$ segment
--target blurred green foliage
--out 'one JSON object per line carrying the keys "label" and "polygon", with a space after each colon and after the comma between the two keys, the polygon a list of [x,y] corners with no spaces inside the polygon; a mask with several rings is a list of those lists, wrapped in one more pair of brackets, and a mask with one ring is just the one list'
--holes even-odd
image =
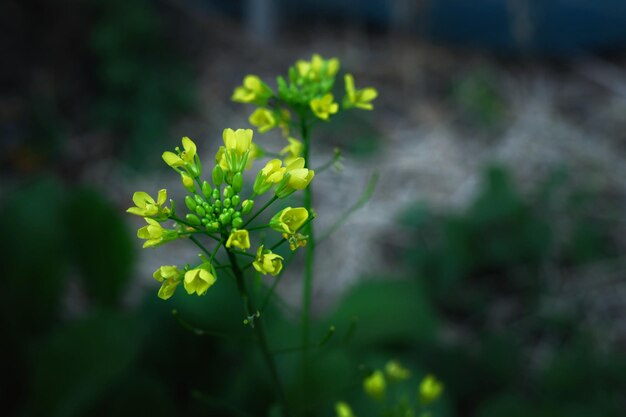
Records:
{"label": "blurred green foliage", "polygon": [[124,147],[128,152],[128,158],[133,161],[133,166],[143,161],[144,151],[147,147],[155,146],[166,137],[168,127],[175,117],[191,109],[195,100],[193,92],[190,68],[174,49],[173,43],[164,34],[161,19],[155,8],[155,3],[148,0],[93,0],[98,16],[90,35],[90,46],[97,62],[95,74],[99,83],[100,92],[95,104],[94,113],[97,123],[104,128],[124,135],[127,142]]}
{"label": "blurred green foliage", "polygon": [[500,126],[504,120],[506,115],[506,104],[502,93],[498,85],[494,74],[485,69],[480,69],[465,74],[452,86],[451,99],[452,103],[458,110],[461,121],[468,126],[478,128],[482,130],[492,130]]}
{"label": "blurred green foliage", "polygon": [[[407,211],[400,222],[411,238],[403,257],[397,257],[395,273],[381,279],[363,281],[346,293],[337,306],[315,322],[309,367],[303,371],[299,361],[302,349],[296,311],[278,302],[270,304],[261,312],[294,415],[332,415],[335,401],[346,400],[360,417],[379,415],[380,406],[363,394],[362,381],[367,374],[394,358],[413,371],[412,379],[389,387],[388,398],[393,407],[384,415],[401,416],[415,403],[419,379],[432,372],[445,383],[444,396],[432,410],[434,416],[619,416],[624,407],[626,360],[600,339],[603,330],[580,325],[586,313],[574,303],[565,309],[542,301],[552,295],[548,280],[551,267],[568,268],[618,257],[611,239],[611,222],[592,216],[598,199],[571,185],[562,173],[550,177],[540,187],[522,194],[504,170],[488,170],[481,191],[462,213],[436,214],[420,205]],[[2,360],[0,390],[15,393],[4,401],[4,416],[127,416],[279,415],[270,379],[249,328],[242,324],[243,314],[233,280],[224,275],[203,298],[177,294],[165,303],[151,291],[127,297],[135,262],[132,239],[122,217],[122,211],[95,189],[67,186],[50,178],[32,183],[4,197],[0,210],[1,248],[5,296],[0,317],[3,331]],[[255,277],[250,281],[255,299],[263,300],[269,288]],[[331,325],[336,330],[327,338]]]}

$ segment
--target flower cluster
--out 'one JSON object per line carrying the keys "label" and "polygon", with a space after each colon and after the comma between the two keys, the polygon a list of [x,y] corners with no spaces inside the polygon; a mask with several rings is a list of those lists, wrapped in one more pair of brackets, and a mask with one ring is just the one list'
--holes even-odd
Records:
{"label": "flower cluster", "polygon": [[[253,161],[260,156],[259,148],[252,141],[253,131],[249,129],[224,129],[223,134],[223,145],[218,149],[209,180],[203,179],[202,165],[197,153],[197,145],[188,137],[182,138],[182,146],[163,153],[162,157],[166,164],[178,173],[187,192],[184,201],[187,212],[183,218],[179,217],[173,202],[166,207],[167,191],[163,189],[159,191],[156,200],[144,191],[136,192],[133,196],[134,207],[127,209],[129,213],[143,217],[148,224],[138,230],[137,237],[145,240],[144,247],[153,247],[182,238],[189,238],[199,245],[198,237],[205,236],[216,241],[213,252],[201,255],[202,261],[199,265],[179,267],[172,265],[160,266],[152,276],[162,284],[157,296],[163,299],[170,299],[181,282],[188,294],[204,295],[217,279],[216,269],[219,265],[216,255],[221,246],[233,254],[251,248],[250,232],[245,227],[263,210],[273,203],[309,186],[315,174],[313,170],[306,168],[304,159],[300,157],[270,160],[257,174],[252,194],[244,199],[244,171],[251,168]],[[303,207],[287,207],[274,215],[268,226],[279,232],[282,239],[279,243],[288,242],[292,251],[306,244],[307,237],[299,233],[300,229],[314,217]],[[275,276],[281,273],[283,257],[259,244],[254,260],[250,265],[261,274]],[[248,80],[238,93],[242,97],[263,97],[266,91],[261,84]],[[256,198],[273,190],[273,196],[259,212],[252,214]],[[163,227],[166,221],[173,221],[174,228]]]}
{"label": "flower cluster", "polygon": [[288,69],[287,77],[278,76],[276,92],[256,75],[248,75],[243,79],[243,84],[234,90],[231,98],[234,102],[255,104],[257,107],[249,117],[249,121],[261,134],[279,127],[290,143],[281,153],[288,153],[290,158],[301,156],[302,148],[301,142],[290,135],[294,113],[302,120],[311,117],[318,120],[327,121],[342,110],[356,109],[373,110],[372,102],[377,96],[376,89],[369,87],[356,90],[353,74],[344,74],[344,93],[341,105],[336,101],[333,90],[340,67],[338,58],[325,59],[315,53],[310,60],[299,60]]}
{"label": "flower cluster", "polygon": [[[399,362],[393,360],[388,362],[383,369],[377,369],[372,371],[363,381],[363,390],[368,396],[378,402],[383,402],[388,396],[389,384],[409,380],[412,376],[410,371],[402,366]],[[437,400],[441,395],[443,391],[443,384],[434,376],[429,374],[422,379],[418,387],[416,399],[419,408],[423,410]],[[394,410],[387,413],[383,413],[383,415],[415,415],[414,411],[409,403],[405,400],[393,406]],[[337,417],[354,417],[351,407],[346,402],[340,401],[335,404],[335,409]],[[429,412],[424,412],[421,416],[430,415]]]}

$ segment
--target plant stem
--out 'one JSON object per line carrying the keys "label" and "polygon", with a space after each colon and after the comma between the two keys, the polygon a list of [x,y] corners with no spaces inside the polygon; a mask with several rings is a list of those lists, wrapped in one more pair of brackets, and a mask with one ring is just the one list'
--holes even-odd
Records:
{"label": "plant stem", "polygon": [[[284,415],[288,415],[287,408],[287,403],[279,376],[277,370],[274,359],[269,348],[263,322],[260,318],[254,322],[253,329],[256,331],[260,349],[263,357],[269,369],[273,384],[277,393],[278,399],[282,405]],[[245,304],[245,308],[249,314],[254,314],[257,310],[248,292],[245,284],[243,272],[239,266],[235,253],[227,249],[226,251],[234,273],[238,290]]]}
{"label": "plant stem", "polygon": [[266,204],[249,219],[246,222],[242,227],[243,228],[244,228],[250,223],[268,207],[279,198],[277,196],[273,196]]}
{"label": "plant stem", "polygon": [[[302,345],[304,348],[302,354],[302,363],[306,378],[306,367],[308,356],[308,347],[310,343],[311,300],[312,294],[314,254],[315,246],[313,223],[311,222],[306,225],[305,233],[309,236],[308,243],[306,247],[305,270],[302,300]],[[310,134],[304,114],[300,114],[300,126],[304,147],[304,157],[307,168],[310,168]],[[313,202],[312,186],[310,185],[304,189],[304,206],[310,214]]]}

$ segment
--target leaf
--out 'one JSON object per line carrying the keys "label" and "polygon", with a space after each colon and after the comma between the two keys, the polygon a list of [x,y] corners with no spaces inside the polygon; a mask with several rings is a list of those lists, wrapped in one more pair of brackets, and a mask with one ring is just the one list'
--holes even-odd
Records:
{"label": "leaf", "polygon": [[124,291],[131,276],[135,255],[132,243],[132,239],[122,219],[120,210],[113,206],[98,192],[92,189],[79,189],[72,194],[67,205],[65,215],[68,242],[72,256],[79,266],[84,286],[89,296],[104,305],[114,305],[118,303]]}

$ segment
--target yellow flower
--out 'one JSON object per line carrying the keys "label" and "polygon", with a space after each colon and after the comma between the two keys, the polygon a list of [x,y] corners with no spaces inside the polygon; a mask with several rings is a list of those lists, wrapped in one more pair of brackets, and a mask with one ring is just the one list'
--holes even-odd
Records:
{"label": "yellow flower", "polygon": [[287,240],[289,244],[290,250],[293,251],[297,250],[297,248],[306,246],[308,240],[308,236],[300,233],[291,234],[283,233],[283,238]]}
{"label": "yellow flower", "polygon": [[307,187],[315,175],[314,171],[306,168],[304,168],[305,162],[304,158],[298,157],[293,160],[286,168],[286,171],[283,178],[276,188],[276,195],[280,198],[284,198],[290,195],[296,190],[300,190]]}
{"label": "yellow flower", "polygon": [[364,380],[363,385],[365,393],[371,397],[377,400],[381,400],[384,398],[386,389],[386,383],[384,375],[381,370],[377,370],[374,372]]}
{"label": "yellow flower", "polygon": [[141,191],[134,193],[132,199],[136,206],[128,209],[126,212],[144,217],[151,217],[166,218],[170,211],[169,208],[161,207],[165,202],[167,198],[167,193],[166,189],[162,189],[158,191],[156,203],[152,197],[145,192]]}
{"label": "yellow flower", "polygon": [[298,60],[296,63],[296,68],[298,73],[301,77],[316,81],[318,81],[324,78],[331,78],[335,76],[339,69],[340,64],[338,58],[332,58],[328,60],[323,59],[320,55],[314,54],[311,59],[311,61]]}
{"label": "yellow flower", "polygon": [[256,75],[248,75],[244,78],[243,85],[236,88],[235,89],[231,98],[232,101],[243,103],[254,103],[252,102],[262,103],[273,94],[272,90]]}
{"label": "yellow flower", "polygon": [[314,114],[319,118],[323,120],[328,120],[331,114],[334,114],[338,112],[338,104],[334,102],[334,96],[330,93],[328,93],[322,97],[313,99],[310,102],[310,107]]}
{"label": "yellow flower", "polygon": [[138,238],[147,240],[146,241],[143,246],[144,248],[157,246],[177,238],[178,236],[177,232],[172,230],[165,229],[155,220],[147,217],[143,219],[149,224],[143,227],[138,230],[137,235]]}
{"label": "yellow flower", "polygon": [[173,168],[187,168],[190,174],[191,174],[195,177],[199,175],[199,170],[196,163],[196,158],[197,150],[196,145],[189,137],[183,137],[182,142],[183,148],[182,152],[178,146],[176,149],[177,153],[167,151],[163,153],[162,157],[166,164]]}
{"label": "yellow flower", "polygon": [[[224,150],[222,155],[220,155],[220,167],[222,156],[225,160],[227,168],[225,171],[240,172],[244,169],[247,163],[247,160],[252,149],[252,143],[253,131],[250,129],[239,129],[235,130],[228,128],[223,131]],[[220,150],[218,150],[218,155],[220,154]]]}
{"label": "yellow flower", "polygon": [[264,250],[264,246],[262,245],[258,248],[256,257],[253,263],[253,267],[259,272],[265,275],[269,274],[273,276],[278,275],[281,271],[283,266],[282,263],[283,257],[277,254],[272,253],[271,250]]}
{"label": "yellow flower", "polygon": [[299,230],[309,217],[309,214],[306,208],[302,207],[292,208],[293,207],[288,207],[275,214],[270,221],[270,227],[275,230],[282,233],[293,234]]}
{"label": "yellow flower", "polygon": [[440,395],[443,391],[443,384],[432,375],[427,375],[420,384],[419,389],[419,394],[420,400],[423,405],[426,405],[431,403],[441,396]]}
{"label": "yellow flower", "polygon": [[340,401],[335,404],[336,417],[354,417],[354,415],[351,408],[347,403]]}
{"label": "yellow flower", "polygon": [[302,142],[292,137],[287,138],[289,144],[280,151],[280,155],[288,155],[284,160],[286,165],[288,165],[295,161],[295,159],[301,156],[304,149],[304,146]]}
{"label": "yellow flower", "polygon": [[277,126],[277,121],[272,111],[262,107],[256,109],[249,118],[249,123],[256,127],[257,127],[260,133],[265,133],[270,130]]}
{"label": "yellow flower", "polygon": [[158,293],[158,297],[165,300],[169,299],[174,293],[177,286],[181,283],[182,272],[175,266],[162,266],[154,272],[153,277],[158,281],[162,283]]}
{"label": "yellow flower", "polygon": [[245,170],[247,170],[251,169],[255,160],[263,156],[264,152],[256,143],[252,142],[249,151],[245,168]]}
{"label": "yellow flower", "polygon": [[283,179],[286,168],[282,166],[282,162],[278,159],[272,159],[258,173],[253,188],[255,194],[260,195],[266,192],[275,184],[279,182]]}
{"label": "yellow flower", "polygon": [[398,381],[407,379],[411,377],[411,372],[407,369],[403,367],[399,362],[395,361],[388,361],[385,367],[385,372],[389,378],[389,379]]}
{"label": "yellow flower", "polygon": [[245,250],[245,249],[250,248],[250,243],[248,230],[242,229],[240,230],[236,230],[231,233],[226,243],[226,248],[230,248],[232,246]]}
{"label": "yellow flower", "polygon": [[195,293],[199,296],[204,295],[207,291],[216,281],[214,274],[202,267],[198,268],[192,269],[186,272],[184,278],[184,287],[188,294],[192,294]]}
{"label": "yellow flower", "polygon": [[355,107],[366,110],[372,110],[374,106],[370,103],[376,98],[378,94],[376,89],[370,87],[359,90],[356,90],[354,86],[354,77],[350,74],[346,74],[344,78],[345,84],[346,95],[344,99],[344,108],[348,108]]}

